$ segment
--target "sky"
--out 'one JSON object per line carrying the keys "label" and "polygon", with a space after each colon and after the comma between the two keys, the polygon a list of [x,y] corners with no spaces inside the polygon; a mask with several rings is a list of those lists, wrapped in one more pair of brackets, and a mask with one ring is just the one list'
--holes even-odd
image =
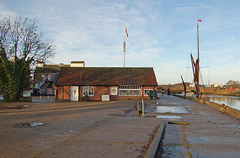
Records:
{"label": "sky", "polygon": [[48,0],[0,0],[0,17],[11,16],[11,17],[20,16],[24,18],[36,19],[39,33],[41,31],[46,39],[53,40],[56,47],[56,54],[54,58],[48,60],[46,64],[57,64],[61,63],[68,64],[72,61],[85,61],[86,67],[123,67],[123,52],[124,26],[126,26],[128,34],[128,38],[126,38],[126,53],[125,57],[126,67],[153,67],[157,78],[158,84],[173,84],[182,82],[180,76],[181,74],[185,81],[193,83],[190,54],[191,52],[196,60],[197,56],[197,20],[202,19],[199,23],[200,51],[200,61],[201,79],[200,84],[224,84],[230,80],[240,81],[240,0],[70,0],[56,0],[52,1]]}

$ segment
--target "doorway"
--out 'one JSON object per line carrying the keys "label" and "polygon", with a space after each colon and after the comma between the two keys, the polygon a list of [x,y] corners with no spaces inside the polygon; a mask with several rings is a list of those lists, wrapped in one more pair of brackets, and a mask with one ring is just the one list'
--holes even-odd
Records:
{"label": "doorway", "polygon": [[78,86],[71,86],[71,101],[78,101],[79,100],[78,93],[79,95]]}

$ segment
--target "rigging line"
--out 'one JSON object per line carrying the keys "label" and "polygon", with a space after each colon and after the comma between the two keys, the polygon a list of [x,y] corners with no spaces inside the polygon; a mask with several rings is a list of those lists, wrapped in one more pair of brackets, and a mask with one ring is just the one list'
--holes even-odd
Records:
{"label": "rigging line", "polygon": [[199,71],[202,82],[203,88],[203,92],[207,92],[205,90],[205,85],[203,81],[202,73]]}
{"label": "rigging line", "polygon": [[205,92],[205,87],[203,81],[202,73],[200,72],[199,71],[202,82],[203,88],[203,92]]}
{"label": "rigging line", "polygon": [[209,77],[208,82],[208,87],[210,84],[211,79],[210,72],[210,66],[209,68],[208,71],[209,69],[208,74],[208,79]]}
{"label": "rigging line", "polygon": [[205,45],[203,41],[202,42],[201,41],[203,50],[201,54],[204,56],[202,57],[207,59],[203,61],[206,61],[205,63],[203,62],[205,64],[206,62],[206,65],[210,65],[209,59],[207,54],[206,51]]}
{"label": "rigging line", "polygon": [[186,70],[186,80],[190,81],[188,73],[190,73],[187,71],[189,71],[188,67],[189,69],[188,65],[190,65],[191,61],[190,56],[189,56],[187,65]]}
{"label": "rigging line", "polygon": [[205,65],[209,65],[205,67],[208,68],[209,68],[208,71],[208,79],[206,76],[206,78],[208,81],[208,86],[210,83],[210,77],[211,79],[210,72],[210,61],[207,53],[205,52],[207,52],[206,49],[204,42],[202,41],[203,51],[202,55],[203,53],[205,59],[204,62],[205,60]]}

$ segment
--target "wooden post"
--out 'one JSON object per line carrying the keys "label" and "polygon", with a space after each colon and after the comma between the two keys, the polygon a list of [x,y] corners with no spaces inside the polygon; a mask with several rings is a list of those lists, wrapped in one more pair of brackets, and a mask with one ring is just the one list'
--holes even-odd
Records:
{"label": "wooden post", "polygon": [[181,74],[182,83],[183,81],[184,91],[184,100],[186,97],[186,85],[183,79],[182,75]]}
{"label": "wooden post", "polygon": [[144,100],[142,98],[142,118],[144,115]]}

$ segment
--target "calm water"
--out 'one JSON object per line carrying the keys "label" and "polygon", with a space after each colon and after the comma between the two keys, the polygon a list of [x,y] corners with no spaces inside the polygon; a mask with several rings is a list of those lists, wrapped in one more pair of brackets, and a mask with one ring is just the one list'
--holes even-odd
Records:
{"label": "calm water", "polygon": [[220,104],[224,104],[235,109],[236,109],[240,110],[240,97],[226,96],[209,96],[208,95],[207,100],[213,102]]}

